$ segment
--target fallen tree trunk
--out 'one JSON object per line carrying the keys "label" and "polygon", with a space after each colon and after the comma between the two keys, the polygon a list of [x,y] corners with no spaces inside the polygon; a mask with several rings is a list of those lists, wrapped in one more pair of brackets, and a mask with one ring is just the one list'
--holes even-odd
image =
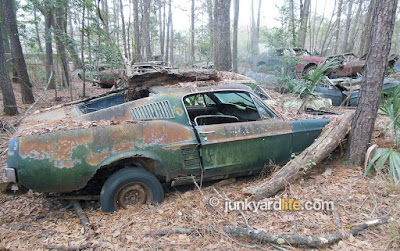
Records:
{"label": "fallen tree trunk", "polygon": [[217,81],[221,80],[219,76],[217,71],[213,70],[195,69],[168,69],[170,70],[152,71],[138,74],[134,74],[129,77],[128,84],[131,87],[149,87],[157,85],[170,85],[175,84],[181,82],[206,81],[212,80]]}
{"label": "fallen tree trunk", "polygon": [[361,231],[370,227],[381,225],[393,221],[392,217],[384,217],[373,220],[358,225],[352,229],[348,233],[344,232],[337,232],[333,234],[329,235],[325,237],[303,236],[295,235],[284,235],[269,233],[263,230],[256,230],[248,228],[236,226],[225,226],[224,231],[228,234],[232,236],[239,237],[246,237],[258,241],[265,243],[272,243],[281,245],[283,244],[287,244],[295,246],[305,246],[317,248],[322,248],[335,243],[343,239],[347,238],[350,234],[354,236],[358,235]]}
{"label": "fallen tree trunk", "polygon": [[267,181],[253,191],[256,201],[273,196],[286,187],[287,185],[292,183],[308,172],[311,168],[319,163],[324,159],[336,148],[349,132],[351,127],[351,122],[355,113],[346,113],[330,122],[324,129],[321,134],[312,145],[307,148],[299,155],[290,161]]}

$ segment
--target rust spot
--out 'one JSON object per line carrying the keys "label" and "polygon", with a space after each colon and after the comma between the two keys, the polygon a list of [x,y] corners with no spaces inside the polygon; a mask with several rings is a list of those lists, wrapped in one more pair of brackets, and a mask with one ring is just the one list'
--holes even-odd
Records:
{"label": "rust spot", "polygon": [[178,116],[182,116],[184,112],[183,113],[183,109],[179,108],[177,108],[176,107],[175,112]]}
{"label": "rust spot", "polygon": [[108,149],[106,149],[102,151],[103,152],[98,154],[93,152],[92,153],[92,154],[87,157],[86,160],[87,163],[93,166],[96,165],[100,164],[104,159],[110,156],[110,153]]}
{"label": "rust spot", "polygon": [[48,159],[54,163],[54,166],[61,168],[68,167],[73,167],[76,163],[80,163],[82,160],[73,160],[72,158],[73,150],[80,145],[85,145],[92,141],[92,137],[91,134],[84,134],[77,132],[78,133],[70,134],[64,133],[64,137],[57,142],[55,138],[59,138],[57,134],[50,134],[46,136],[38,137],[34,136],[30,137],[25,137],[21,138],[21,142],[20,153],[21,157],[26,158],[26,157],[36,159]]}
{"label": "rust spot", "polygon": [[134,144],[130,143],[121,143],[123,144],[114,145],[112,151],[114,153],[118,153],[128,151],[134,150],[135,148]]}
{"label": "rust spot", "polygon": [[21,156],[26,156],[37,159],[44,159],[46,158],[46,154],[55,149],[56,149],[56,143],[54,142],[41,142],[36,140],[34,141],[29,140],[29,138],[23,137],[22,139],[21,137],[20,152]]}
{"label": "rust spot", "polygon": [[165,122],[151,122],[153,123],[148,123],[144,131],[143,129],[142,137],[144,141],[144,144],[151,145],[157,144],[166,145],[179,142],[186,141],[190,141],[194,139],[194,134],[192,130],[188,128],[182,126],[178,126],[174,123],[170,123],[166,124]]}
{"label": "rust spot", "polygon": [[67,136],[59,140],[57,150],[53,150],[52,153],[52,160],[58,160],[71,159],[72,157],[73,149],[80,145],[85,145],[85,147],[87,143],[91,141],[91,137],[87,135],[82,137],[77,137],[71,138]]}

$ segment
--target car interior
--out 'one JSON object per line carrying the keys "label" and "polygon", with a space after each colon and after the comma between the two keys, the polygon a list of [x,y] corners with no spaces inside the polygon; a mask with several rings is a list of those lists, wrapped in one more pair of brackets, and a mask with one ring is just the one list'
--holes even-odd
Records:
{"label": "car interior", "polygon": [[186,107],[191,123],[196,126],[203,125],[229,123],[253,121],[276,117],[261,101],[254,99],[248,92],[232,91],[223,91],[221,92],[213,92],[201,93],[189,95],[184,98],[184,103]]}

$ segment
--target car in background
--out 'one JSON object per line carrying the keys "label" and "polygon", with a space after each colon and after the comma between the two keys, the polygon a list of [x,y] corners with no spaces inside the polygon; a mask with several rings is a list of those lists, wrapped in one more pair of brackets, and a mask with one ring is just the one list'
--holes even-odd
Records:
{"label": "car in background", "polygon": [[[99,85],[102,88],[110,88],[117,85],[118,81],[122,79],[122,75],[125,70],[123,69],[117,69],[108,64],[100,64],[96,65],[86,65],[85,68],[85,78],[86,80]],[[80,68],[77,72],[78,77],[82,80],[83,80],[83,72]]]}
{"label": "car in background", "polygon": [[[323,64],[328,61],[332,61],[335,63],[336,67],[328,71],[326,75],[330,78],[351,77],[357,77],[363,73],[366,62],[366,55],[360,58],[358,58],[354,53],[345,53],[326,57],[316,56],[309,53],[306,49],[295,47],[294,48],[288,47],[286,48],[275,48],[270,50],[266,53],[261,54],[258,59],[257,66],[261,66],[265,65],[269,68],[274,67],[271,69],[279,68],[286,63],[292,57],[296,57],[298,60],[294,70],[300,76],[304,77],[316,69],[317,65]],[[395,53],[388,58],[388,69],[392,69],[399,58]]]}
{"label": "car in background", "polygon": [[260,67],[265,66],[269,70],[276,70],[280,71],[280,68],[284,65],[288,65],[293,68],[292,70],[299,74],[304,76],[308,74],[309,71],[315,69],[314,67],[324,62],[327,58],[313,55],[304,48],[296,47],[284,47],[282,48],[274,48],[262,54],[258,57],[256,65]]}
{"label": "car in background", "polygon": [[[330,81],[325,81],[324,84],[320,85],[316,87],[315,92],[318,93],[325,98],[328,98],[332,100],[332,105],[337,106],[343,105],[346,106],[357,106],[360,93],[360,87],[352,89],[340,84],[335,84]],[[392,90],[400,85],[400,81],[393,81],[389,79],[385,79],[382,90],[382,95],[388,95]]]}

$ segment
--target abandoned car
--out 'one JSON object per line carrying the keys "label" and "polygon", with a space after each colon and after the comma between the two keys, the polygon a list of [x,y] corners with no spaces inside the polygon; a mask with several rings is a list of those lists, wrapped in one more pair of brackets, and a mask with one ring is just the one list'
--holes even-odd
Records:
{"label": "abandoned car", "polygon": [[[35,114],[25,120],[21,130],[26,131],[32,126],[45,125],[57,121],[72,121],[79,124],[78,129],[42,131],[38,134],[18,137],[11,140],[7,158],[6,177],[11,181],[6,185],[13,190],[28,189],[45,193],[68,193],[76,191],[100,195],[101,208],[106,213],[140,203],[162,202],[164,198],[163,186],[174,186],[202,180],[214,180],[257,173],[271,162],[278,164],[286,163],[293,154],[299,153],[311,144],[330,120],[320,119],[293,121],[284,121],[246,85],[225,85],[194,88],[172,88],[156,86],[141,90],[132,101],[127,90],[71,106],[62,106]],[[83,127],[78,122],[92,124]],[[106,120],[111,122],[103,125]]]}
{"label": "abandoned car", "polygon": [[326,59],[325,57],[315,56],[310,53],[306,49],[298,47],[286,47],[282,48],[274,48],[260,55],[257,60],[257,66],[267,66],[273,70],[277,70],[276,67],[280,67],[285,64],[293,64],[287,59],[295,56],[298,60],[292,70],[297,72],[300,75],[308,75],[309,71],[314,70],[313,66],[316,66],[324,62]]}
{"label": "abandoned car", "polygon": [[[274,70],[276,66],[281,67],[291,57],[296,57],[298,60],[295,70],[297,74],[304,77],[316,69],[317,65],[323,64],[328,61],[336,62],[337,67],[330,69],[327,74],[329,78],[350,77],[356,77],[363,73],[365,67],[367,54],[359,58],[352,53],[346,53],[325,57],[313,55],[304,48],[294,47],[287,47],[285,48],[274,48],[265,53],[261,54],[258,58],[257,62],[257,66],[263,66],[261,65],[272,66]],[[388,69],[392,69],[395,65],[399,57],[395,53],[388,58]]]}
{"label": "abandoned car", "polygon": [[[330,81],[325,81],[324,84],[320,85],[316,87],[315,92],[320,94],[322,97],[332,99],[332,105],[337,106],[343,105],[346,106],[357,106],[359,98],[360,92],[360,87],[352,89],[343,85],[339,84],[334,84]],[[389,79],[385,79],[382,89],[382,94],[387,95],[400,85],[400,81],[394,81]]]}
{"label": "abandoned car", "polygon": [[[96,66],[90,65],[85,66],[85,79],[90,82],[97,84],[102,88],[112,88],[110,87],[116,86],[116,85],[119,79],[120,80],[122,75],[124,71],[124,69],[118,69],[114,68],[110,65],[106,64],[100,64]],[[77,74],[80,79],[83,80],[83,73],[82,69],[78,69],[80,70],[77,70]]]}

